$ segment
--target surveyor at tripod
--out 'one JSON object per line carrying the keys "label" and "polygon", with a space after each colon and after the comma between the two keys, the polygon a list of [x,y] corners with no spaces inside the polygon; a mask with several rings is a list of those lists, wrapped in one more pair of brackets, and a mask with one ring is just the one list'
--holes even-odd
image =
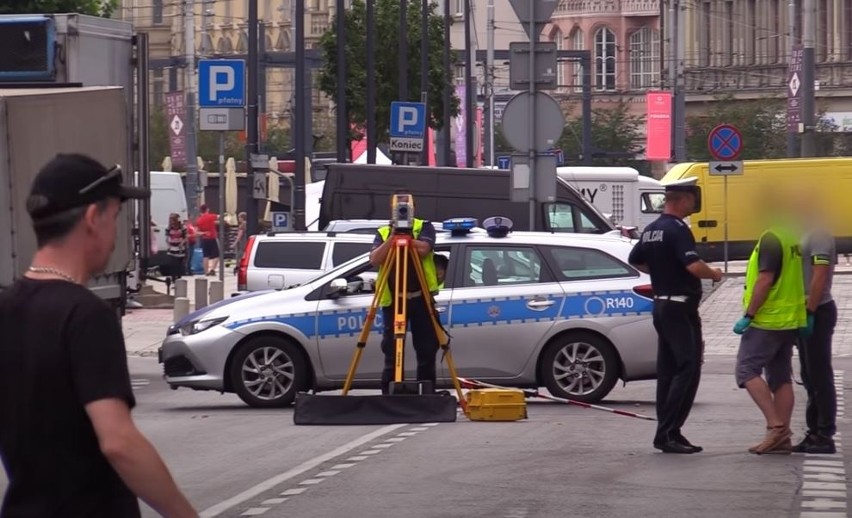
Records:
{"label": "surveyor at tripod", "polygon": [[[385,261],[392,248],[395,237],[408,236],[411,248],[420,261],[428,289],[424,292],[411,259],[414,254],[409,258],[407,284],[404,288],[407,301],[406,317],[411,330],[417,362],[417,381],[436,382],[436,359],[439,343],[426,300],[438,291],[438,283],[433,255],[436,234],[432,223],[414,217],[414,202],[411,194],[397,194],[392,196],[391,207],[392,218],[389,225],[378,228],[370,258],[371,264],[380,268],[379,277],[381,277]],[[375,287],[381,292],[379,305],[382,309],[383,339],[381,346],[385,359],[382,377],[382,392],[387,395],[390,391],[389,387],[394,378],[395,354],[394,318],[395,270],[388,272],[387,285]]]}

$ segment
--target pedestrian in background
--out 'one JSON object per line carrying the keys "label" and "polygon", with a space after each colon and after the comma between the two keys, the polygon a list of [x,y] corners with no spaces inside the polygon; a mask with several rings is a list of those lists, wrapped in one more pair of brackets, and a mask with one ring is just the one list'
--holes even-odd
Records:
{"label": "pedestrian in background", "polygon": [[221,256],[218,240],[218,225],[219,215],[210,212],[206,204],[200,205],[200,214],[195,223],[199,234],[200,232],[201,245],[203,256],[203,269],[207,276],[214,276]]}
{"label": "pedestrian in background", "polygon": [[122,185],[122,170],[117,166],[109,170],[92,158],[75,154],[56,155],[35,177],[27,203],[38,247],[27,273],[0,295],[0,432],[0,455],[9,480],[0,512],[3,517],[140,517],[139,497],[162,515],[172,517],[194,517],[198,515],[177,487],[159,454],[135,426],[131,413],[135,400],[129,376],[124,340],[115,310],[86,287],[90,279],[104,271],[116,243],[117,222],[123,200],[148,198],[147,190]]}
{"label": "pedestrian in background", "polygon": [[698,389],[703,352],[702,328],[698,309],[702,293],[701,279],[711,279],[717,282],[722,279],[722,272],[717,268],[710,268],[698,255],[693,235],[683,219],[697,211],[700,201],[700,192],[696,186],[696,178],[666,184],[665,204],[662,215],[645,228],[638,243],[634,247],[629,257],[630,264],[650,275],[654,295],[653,322],[658,335],[657,379],[656,407],[658,423],[652,446],[666,453],[688,454],[702,452],[703,448],[692,444],[684,437],[681,430],[687,420]]}
{"label": "pedestrian in background", "polygon": [[169,222],[166,231],[167,253],[170,260],[167,270],[164,274],[171,277],[179,278],[183,276],[185,270],[188,240],[186,228],[182,223],[180,219],[180,215],[176,213],[171,213],[169,217]]}
{"label": "pedestrian in background", "polygon": [[[807,431],[803,440],[792,448],[794,452],[817,454],[832,454],[837,452],[833,437],[836,432],[836,393],[832,363],[832,339],[838,316],[831,290],[837,259],[835,239],[822,222],[817,211],[818,203],[803,201],[806,205],[802,220],[805,224],[805,232],[802,242],[803,275],[806,294],[807,324],[804,335],[798,343],[802,380],[807,392],[806,417]],[[808,201],[819,198],[803,197]]]}
{"label": "pedestrian in background", "polygon": [[[765,417],[767,432],[762,442],[748,449],[753,454],[790,454],[792,450],[790,423],[794,404],[794,393],[792,383],[792,350],[800,332],[807,324],[802,259],[800,249],[800,235],[790,222],[791,218],[782,212],[784,204],[778,192],[764,191],[765,201],[761,212],[769,224],[768,229],[761,236],[747,263],[743,304],[744,314],[734,325],[734,333],[742,335],[736,361],[735,376],[738,387],[746,389]],[[761,376],[765,372],[766,380]]]}

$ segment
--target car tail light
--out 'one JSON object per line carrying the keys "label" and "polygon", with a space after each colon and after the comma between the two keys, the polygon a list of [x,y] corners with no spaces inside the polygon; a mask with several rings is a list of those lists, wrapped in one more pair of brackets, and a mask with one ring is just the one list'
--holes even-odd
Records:
{"label": "car tail light", "polygon": [[255,239],[255,236],[249,236],[247,242],[245,249],[241,258],[240,259],[238,274],[238,291],[247,291],[247,273],[249,262]]}
{"label": "car tail light", "polygon": [[634,292],[640,296],[650,299],[654,299],[654,295],[652,287],[650,284],[646,284],[642,285],[636,286],[633,289]]}

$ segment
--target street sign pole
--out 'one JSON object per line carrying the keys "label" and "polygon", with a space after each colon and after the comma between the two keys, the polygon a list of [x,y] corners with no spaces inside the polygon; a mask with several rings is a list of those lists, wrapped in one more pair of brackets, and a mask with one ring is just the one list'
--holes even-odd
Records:
{"label": "street sign pole", "polygon": [[711,176],[723,176],[723,242],[724,272],[728,274],[729,250],[728,186],[728,176],[744,174],[742,162],[735,161],[740,155],[743,144],[742,135],[736,127],[726,124],[722,124],[713,128],[708,135],[708,149],[714,160],[709,163],[708,171]]}
{"label": "street sign pole", "polygon": [[728,274],[729,242],[728,244],[729,238],[728,230],[729,226],[728,209],[728,175],[725,175],[723,179],[723,188],[724,218],[724,273]]}
{"label": "street sign pole", "polygon": [[536,137],[535,112],[536,114],[535,66],[536,58],[535,45],[538,38],[538,32],[536,29],[536,22],[535,9],[537,2],[533,1],[529,1],[529,34],[530,48],[529,75],[530,109],[528,114],[530,127],[529,146],[529,162],[530,166],[529,177],[529,190],[530,194],[529,207],[529,231],[535,230],[535,209],[536,205],[535,201],[536,195],[535,185],[536,169],[536,160],[537,150],[535,145]]}

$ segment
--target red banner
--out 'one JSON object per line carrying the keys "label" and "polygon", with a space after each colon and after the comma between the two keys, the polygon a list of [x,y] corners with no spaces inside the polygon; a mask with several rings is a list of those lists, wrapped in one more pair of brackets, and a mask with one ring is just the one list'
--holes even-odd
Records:
{"label": "red banner", "polygon": [[671,130],[672,96],[670,92],[662,91],[649,91],[646,95],[647,114],[646,129],[646,160],[663,160],[667,161],[671,159],[671,145],[672,135]]}

